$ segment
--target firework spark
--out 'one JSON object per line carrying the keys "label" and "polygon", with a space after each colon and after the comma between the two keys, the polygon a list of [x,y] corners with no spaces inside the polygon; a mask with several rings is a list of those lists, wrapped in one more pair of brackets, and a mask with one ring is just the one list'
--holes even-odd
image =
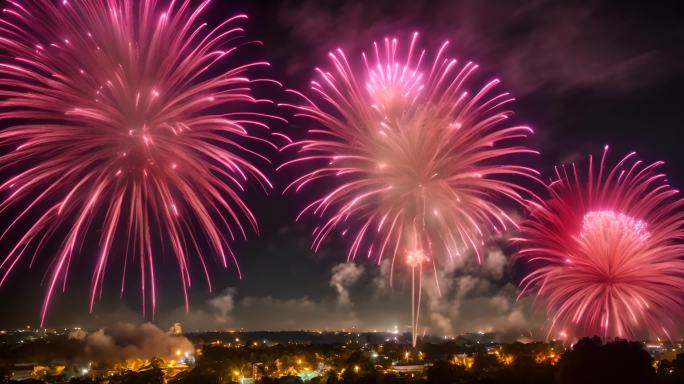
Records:
{"label": "firework spark", "polygon": [[679,193],[668,185],[664,174],[656,172],[661,162],[645,165],[631,152],[612,168],[606,170],[605,163],[608,147],[606,146],[596,172],[593,157],[589,158],[588,177],[581,178],[575,165],[557,168],[555,179],[548,187],[550,198],[541,204],[534,203],[531,216],[521,227],[521,237],[517,240],[521,247],[519,255],[539,266],[521,282],[522,292],[534,292],[545,301],[553,315],[549,335],[555,330],[570,336],[636,337],[640,332],[647,331],[652,334],[669,336],[670,329],[684,317],[684,298],[681,293],[684,285],[684,201],[679,197]]}
{"label": "firework spark", "polygon": [[[7,150],[0,158],[0,170],[11,175],[0,184],[5,197],[0,206],[2,212],[14,207],[19,213],[4,230],[3,238],[15,227],[27,227],[0,264],[1,285],[20,260],[28,256],[33,260],[45,245],[62,237],[47,277],[47,287],[41,313],[42,324],[55,289],[61,285],[64,291],[72,260],[88,236],[101,231],[90,296],[90,311],[97,296],[101,296],[108,263],[114,253],[124,256],[127,265],[139,262],[142,285],[143,315],[147,300],[154,314],[156,292],[153,241],[169,244],[178,264],[187,308],[187,288],[191,285],[189,253],[197,253],[211,290],[207,265],[201,251],[204,242],[226,268],[230,260],[240,272],[228,242],[246,235],[242,222],[257,230],[257,221],[239,195],[247,182],[255,181],[265,190],[272,188],[268,180],[249,159],[264,157],[244,147],[244,141],[271,143],[249,133],[247,127],[265,127],[257,113],[248,113],[240,104],[261,102],[249,95],[252,81],[244,75],[249,68],[268,64],[261,61],[225,68],[243,42],[240,14],[211,29],[199,19],[209,0],[192,7],[189,1],[124,0],[42,1],[9,1],[0,24],[0,42],[6,54],[0,64],[0,118],[8,125],[0,133],[0,145]],[[218,108],[231,104],[233,113],[220,113]],[[123,294],[126,270],[120,287]]]}
{"label": "firework spark", "polygon": [[501,127],[512,113],[504,108],[514,99],[509,94],[494,92],[499,80],[493,80],[473,92],[469,91],[470,78],[478,66],[471,62],[462,65],[446,55],[448,42],[443,43],[432,60],[427,60],[426,51],[417,47],[418,34],[414,34],[402,55],[396,39],[385,39],[384,45],[374,44],[373,59],[363,55],[363,68],[352,67],[341,49],[329,54],[334,68],[331,73],[317,68],[318,79],[312,82],[312,89],[323,100],[318,104],[300,94],[306,101],[305,105],[295,106],[299,114],[315,120],[321,126],[308,131],[308,137],[289,146],[298,148],[298,157],[284,164],[280,168],[305,162],[314,168],[285,188],[299,190],[307,185],[328,180],[336,185],[334,189],[309,205],[298,215],[313,214],[324,220],[314,231],[313,248],[317,250],[336,228],[352,239],[347,258],[353,261],[361,251],[379,263],[386,254],[391,258],[393,271],[397,256],[406,256],[413,275],[421,270],[428,259],[437,270],[435,255],[457,258],[467,249],[475,250],[479,261],[481,247],[490,234],[503,231],[515,224],[499,203],[504,201],[520,203],[522,190],[510,177],[535,177],[535,171],[516,163],[514,156],[536,152],[514,143],[533,132],[528,126]]}

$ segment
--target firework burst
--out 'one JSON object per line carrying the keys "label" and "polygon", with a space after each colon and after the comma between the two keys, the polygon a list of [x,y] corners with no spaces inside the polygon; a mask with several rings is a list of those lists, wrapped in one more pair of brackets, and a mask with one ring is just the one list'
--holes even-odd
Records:
{"label": "firework burst", "polygon": [[590,155],[587,178],[580,177],[576,166],[556,168],[555,180],[547,187],[551,198],[540,204],[534,203],[531,216],[521,227],[521,237],[516,240],[522,248],[518,255],[539,266],[521,281],[522,293],[533,292],[545,300],[552,315],[549,334],[555,330],[571,337],[599,335],[606,337],[638,337],[640,332],[669,336],[671,328],[684,318],[684,297],[681,292],[684,285],[684,202],[677,191],[668,185],[664,174],[656,172],[661,162],[646,165],[631,152],[612,168],[605,168],[607,145],[597,167]]}
{"label": "firework burst", "polygon": [[[312,213],[323,221],[314,231],[313,248],[317,250],[335,229],[351,238],[347,256],[352,261],[361,253],[379,263],[386,256],[391,258],[393,271],[397,256],[404,259],[414,275],[430,264],[437,270],[436,256],[459,257],[467,249],[475,250],[479,261],[479,249],[491,234],[504,231],[515,223],[499,204],[503,201],[520,203],[522,189],[511,180],[517,176],[534,177],[536,172],[515,162],[516,156],[535,152],[515,143],[533,132],[529,127],[504,125],[511,113],[506,107],[513,99],[508,93],[494,92],[499,80],[492,80],[480,88],[471,89],[470,78],[478,66],[470,61],[462,65],[446,55],[448,42],[442,44],[433,59],[427,59],[425,50],[417,48],[418,34],[414,34],[402,55],[397,39],[385,39],[384,44],[374,44],[372,57],[363,56],[363,65],[358,68],[351,65],[341,49],[331,53],[332,72],[317,69],[318,79],[312,82],[312,88],[322,101],[317,103],[300,94],[307,102],[296,107],[298,114],[315,120],[320,126],[310,130],[307,137],[290,145],[298,149],[298,156],[280,167],[306,162],[312,169],[285,188],[299,190],[307,185],[327,181],[335,185],[333,189],[307,206],[298,217]],[[413,295],[420,305],[420,289]],[[414,316],[414,335],[418,312],[416,308]]]}
{"label": "firework burst", "polygon": [[[0,144],[6,151],[0,158],[0,169],[9,176],[0,184],[4,197],[0,211],[12,208],[20,213],[4,229],[3,238],[14,228],[26,228],[0,264],[1,285],[22,258],[35,256],[48,242],[60,241],[47,276],[47,287],[41,314],[43,324],[50,299],[58,285],[65,289],[70,263],[89,235],[99,238],[99,249],[92,277],[90,308],[101,293],[108,263],[113,254],[120,254],[128,265],[139,263],[142,285],[143,315],[148,304],[154,313],[156,298],[154,240],[168,244],[178,263],[187,308],[187,287],[191,286],[190,253],[197,253],[211,290],[208,269],[201,250],[205,243],[225,268],[232,262],[240,273],[228,242],[247,235],[242,223],[257,230],[256,220],[239,195],[248,181],[258,183],[266,190],[271,187],[269,181],[249,159],[264,157],[242,146],[247,141],[271,142],[249,134],[247,127],[266,127],[255,113],[248,113],[240,103],[258,103],[250,94],[251,80],[244,75],[250,67],[268,65],[262,61],[225,68],[243,42],[240,14],[211,29],[199,19],[209,0],[192,7],[189,1],[124,0],[42,1],[35,0],[9,1],[0,21],[0,42],[5,53],[0,65],[1,118],[7,126],[0,131]],[[228,105],[233,113],[218,112]]]}

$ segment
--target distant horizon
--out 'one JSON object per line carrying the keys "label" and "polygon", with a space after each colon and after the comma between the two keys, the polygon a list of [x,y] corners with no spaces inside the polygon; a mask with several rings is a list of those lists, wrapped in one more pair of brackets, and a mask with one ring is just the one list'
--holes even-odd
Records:
{"label": "distant horizon", "polygon": [[[312,330],[307,329],[293,330],[276,330],[262,329],[256,330],[234,329],[183,329],[181,335],[189,335],[207,333],[238,334],[267,333],[281,334],[296,333],[316,335],[340,334],[353,335],[369,335],[378,334],[395,336],[395,340],[391,338],[384,342],[393,342],[410,343],[411,333],[410,329],[397,333],[393,331],[365,330]],[[118,322],[106,327],[83,328],[78,326],[62,327],[28,328],[24,327],[16,328],[0,328],[1,332],[17,332],[61,330],[82,330],[89,332],[104,330],[117,325],[137,325],[150,324],[166,332],[170,331],[152,322],[143,322],[135,324]],[[468,339],[468,336],[477,336],[490,337],[504,334],[498,331],[490,331],[486,332],[475,331],[461,333],[457,335],[445,335],[426,333],[419,336],[418,341],[428,338],[430,343],[434,341],[445,342],[454,341],[460,339]],[[666,342],[672,343],[684,341],[684,336],[679,339],[662,340],[643,338],[635,339],[616,337],[602,338],[598,335],[578,337],[575,342],[581,339],[598,337],[606,342],[622,340],[635,341],[646,343],[657,341],[661,343]],[[560,339],[537,339],[522,335],[514,340],[493,340],[492,343],[515,343],[526,339],[526,343],[567,343]],[[405,327],[410,328],[410,324]]]}

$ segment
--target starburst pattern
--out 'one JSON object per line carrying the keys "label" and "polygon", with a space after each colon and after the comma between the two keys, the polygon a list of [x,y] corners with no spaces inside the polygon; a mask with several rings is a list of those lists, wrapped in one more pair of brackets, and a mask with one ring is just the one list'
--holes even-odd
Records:
{"label": "starburst pattern", "polygon": [[243,107],[260,101],[250,95],[254,81],[245,76],[248,69],[268,63],[254,62],[235,66],[239,46],[246,43],[240,23],[247,16],[239,15],[224,21],[213,29],[199,19],[210,1],[194,6],[188,1],[120,0],[44,1],[9,1],[0,21],[0,42],[5,53],[0,63],[0,116],[5,126],[0,133],[0,144],[6,151],[0,158],[0,168],[7,177],[0,185],[4,196],[0,211],[18,210],[17,216],[5,226],[3,237],[12,232],[23,231],[0,265],[1,285],[22,258],[35,258],[50,242],[58,244],[49,270],[41,318],[43,324],[51,297],[58,285],[65,289],[70,266],[87,238],[98,238],[99,248],[92,278],[90,309],[102,290],[109,261],[115,253],[125,259],[124,271],[134,262],[139,262],[144,313],[146,306],[156,307],[155,264],[157,241],[167,245],[176,257],[187,307],[187,287],[191,286],[190,255],[196,253],[211,289],[207,264],[203,256],[206,245],[224,267],[237,263],[229,245],[234,238],[247,236],[244,225],[257,229],[256,219],[240,196],[247,183],[258,183],[267,191],[272,185],[252,161],[266,158],[245,146],[245,142],[271,143],[250,133],[250,128],[267,128],[258,115]]}
{"label": "starburst pattern", "polygon": [[605,167],[607,146],[598,166],[590,156],[587,176],[583,178],[575,165],[557,168],[555,178],[548,188],[550,198],[541,204],[533,204],[531,217],[521,227],[519,256],[529,260],[536,268],[522,280],[522,293],[533,292],[546,302],[552,315],[551,332],[558,331],[568,336],[637,337],[647,333],[669,337],[670,330],[684,318],[684,297],[681,292],[684,285],[684,204],[677,191],[668,185],[664,174],[656,172],[661,162],[646,165],[630,153],[610,169]]}

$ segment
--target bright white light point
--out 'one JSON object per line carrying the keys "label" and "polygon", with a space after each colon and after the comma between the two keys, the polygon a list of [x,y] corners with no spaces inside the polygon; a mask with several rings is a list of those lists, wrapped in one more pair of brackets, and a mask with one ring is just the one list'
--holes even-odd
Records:
{"label": "bright white light point", "polygon": [[584,237],[591,235],[611,238],[627,236],[634,237],[638,239],[646,239],[649,235],[646,229],[646,224],[642,221],[626,215],[612,211],[595,211],[587,213],[584,217],[583,222],[581,236]]}
{"label": "bright white light point", "polygon": [[420,265],[425,262],[429,261],[429,258],[425,255],[424,251],[420,249],[416,249],[409,252],[408,251],[406,262],[410,267],[414,268]]}
{"label": "bright white light point", "polygon": [[177,168],[177,164],[175,163],[173,163],[171,167],[173,168],[171,169],[176,169]]}

